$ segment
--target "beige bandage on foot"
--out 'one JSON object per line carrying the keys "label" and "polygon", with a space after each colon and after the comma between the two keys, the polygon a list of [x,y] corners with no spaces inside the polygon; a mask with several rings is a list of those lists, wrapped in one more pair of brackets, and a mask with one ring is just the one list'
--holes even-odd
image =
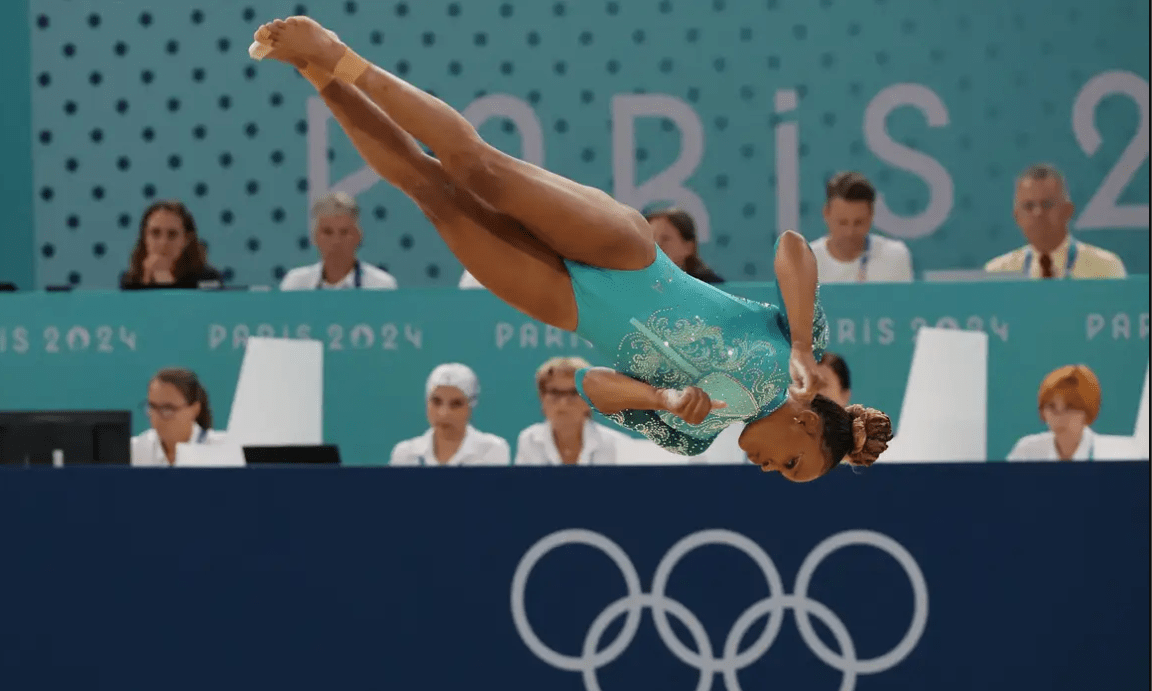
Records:
{"label": "beige bandage on foot", "polygon": [[369,67],[369,63],[350,49],[347,50],[338,62],[333,71],[336,78],[350,85],[354,85],[356,81]]}
{"label": "beige bandage on foot", "polygon": [[322,92],[326,86],[332,82],[335,78],[332,74],[313,64],[308,64],[301,72],[302,76],[306,78],[316,89],[318,92]]}
{"label": "beige bandage on foot", "polygon": [[254,41],[250,46],[248,50],[250,57],[255,60],[260,61],[272,51],[272,46],[267,43],[271,37],[271,33],[267,28],[262,26],[256,33],[254,37]]}

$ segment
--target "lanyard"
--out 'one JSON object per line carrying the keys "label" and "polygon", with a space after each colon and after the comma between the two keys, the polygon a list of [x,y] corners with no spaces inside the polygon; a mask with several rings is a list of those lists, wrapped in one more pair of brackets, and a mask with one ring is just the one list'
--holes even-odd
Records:
{"label": "lanyard", "polygon": [[208,434],[208,429],[201,429],[196,441],[197,444],[203,444],[207,438]]}
{"label": "lanyard", "polygon": [[[362,269],[360,261],[357,260],[354,265],[353,274],[353,285],[355,289],[360,289],[362,286]],[[316,288],[318,290],[322,289],[324,284],[323,265],[321,265],[321,269],[320,276],[317,283]]]}
{"label": "lanyard", "polygon": [[865,282],[866,280],[867,265],[870,257],[871,241],[871,237],[867,236],[865,240],[865,246],[864,251],[860,258],[860,263],[857,275],[857,282]]}
{"label": "lanyard", "polygon": [[[1070,276],[1072,268],[1077,260],[1078,252],[1078,242],[1073,241],[1069,247],[1064,274],[1058,278],[1066,279]],[[1022,273],[1026,276],[1030,276],[1034,252],[1030,247],[1025,257],[1023,269]]]}

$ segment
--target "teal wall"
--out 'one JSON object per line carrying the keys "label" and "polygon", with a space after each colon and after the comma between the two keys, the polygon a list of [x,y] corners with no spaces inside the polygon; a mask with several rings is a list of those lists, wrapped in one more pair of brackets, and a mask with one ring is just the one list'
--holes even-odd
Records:
{"label": "teal wall", "polygon": [[0,159],[5,171],[0,189],[0,209],[4,210],[0,223],[0,282],[12,282],[25,289],[35,286],[34,261],[35,226],[33,221],[31,163],[31,130],[30,57],[28,4],[26,0],[14,0],[5,4],[5,18],[0,24],[0,72],[3,76],[4,92],[0,109]]}
{"label": "teal wall", "polygon": [[[1048,160],[1065,171],[1078,212],[1073,227],[1082,240],[1119,252],[1134,274],[1148,271],[1148,3],[1131,0],[975,0],[960,4],[931,0],[593,0],[507,0],[348,2],[301,3],[360,52],[469,113],[494,145],[640,206],[670,198],[694,211],[703,232],[703,257],[730,281],[772,280],[772,246],[779,228],[796,228],[811,239],[822,235],[823,182],[837,169],[859,169],[874,179],[883,196],[876,228],[908,241],[917,271],[973,267],[1024,242],[1010,215],[1014,175],[1031,163]],[[462,269],[411,201],[375,179],[323,108],[309,108],[312,89],[283,64],[252,62],[245,53],[257,24],[297,11],[287,0],[187,3],[123,0],[114,4],[31,0],[37,255],[40,282],[111,288],[127,261],[139,212],[154,198],[179,197],[191,206],[214,263],[242,284],[271,284],[286,269],[314,260],[305,218],[309,197],[334,185],[354,192],[365,210],[365,259],[388,266],[403,287],[455,285]]]}

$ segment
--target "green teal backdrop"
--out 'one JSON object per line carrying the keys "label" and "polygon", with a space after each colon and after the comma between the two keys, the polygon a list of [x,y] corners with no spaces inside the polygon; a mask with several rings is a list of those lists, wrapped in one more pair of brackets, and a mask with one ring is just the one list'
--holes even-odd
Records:
{"label": "green teal backdrop", "polygon": [[960,4],[937,0],[575,1],[473,0],[463,1],[171,3],[125,0],[115,3],[31,0],[37,266],[40,283],[112,288],[127,262],[140,210],[156,198],[177,197],[189,203],[216,264],[237,283],[274,284],[286,269],[315,260],[307,236],[307,201],[332,187],[352,192],[365,210],[365,259],[388,267],[402,287],[455,285],[462,269],[411,202],[371,174],[304,81],[281,63],[252,63],[245,51],[259,22],[308,11],[366,56],[465,111],[494,145],[642,207],[672,200],[690,209],[700,224],[704,258],[729,280],[771,281],[771,248],[779,229],[794,228],[812,239],[822,235],[823,182],[836,170],[859,169],[874,179],[882,195],[875,227],[909,242],[917,271],[974,267],[1024,242],[1011,217],[1013,177],[1030,163],[1049,160],[1065,171],[1078,211],[1072,226],[1082,239],[1120,253],[1132,274],[1148,272],[1148,3],[1134,0],[1048,0],[1037,13],[1035,0],[975,0]]}

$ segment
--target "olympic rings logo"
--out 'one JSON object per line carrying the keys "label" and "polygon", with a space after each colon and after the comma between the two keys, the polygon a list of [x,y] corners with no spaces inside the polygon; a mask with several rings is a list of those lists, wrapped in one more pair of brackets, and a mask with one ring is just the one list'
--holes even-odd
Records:
{"label": "olympic rings logo", "polygon": [[[602,534],[582,529],[566,529],[544,536],[523,555],[513,575],[511,594],[511,613],[516,628],[525,645],[539,658],[557,669],[581,673],[586,691],[601,691],[596,672],[620,656],[635,638],[643,609],[649,608],[661,640],[679,660],[700,672],[696,691],[710,691],[716,674],[722,675],[727,691],[741,691],[738,673],[761,658],[773,644],[782,627],[786,610],[793,609],[801,638],[820,660],[843,674],[840,691],[853,691],[858,675],[878,674],[893,668],[909,655],[924,634],[928,615],[928,593],[926,579],[914,558],[902,545],[886,535],[866,530],[849,530],[834,535],[819,543],[803,561],[791,595],[785,591],[780,574],[768,554],[749,538],[729,530],[704,530],[689,535],[672,546],[657,566],[650,593],[644,593],[636,569],[623,549]],[[902,566],[912,586],[914,603],[912,621],[902,640],[891,651],[871,659],[858,659],[853,640],[843,622],[823,604],[808,597],[809,586],[817,567],[833,552],[852,545],[872,546],[890,555]],[[586,632],[580,656],[565,655],[547,646],[535,633],[526,616],[524,596],[529,575],[539,561],[551,551],[564,545],[586,545],[600,550],[617,565],[625,581],[628,593],[602,610]],[[770,594],[744,611],[730,628],[720,656],[715,655],[708,635],[699,619],[682,604],[664,594],[673,569],[686,554],[705,545],[725,545],[744,552],[761,569]],[[815,616],[830,630],[841,652],[829,649],[814,631],[810,616]],[[762,635],[742,652],[738,647],[752,625],[766,615],[768,620]],[[695,651],[685,646],[672,630],[668,616],[676,617],[694,639]],[[601,647],[606,629],[623,614],[625,622],[616,639]]]}

